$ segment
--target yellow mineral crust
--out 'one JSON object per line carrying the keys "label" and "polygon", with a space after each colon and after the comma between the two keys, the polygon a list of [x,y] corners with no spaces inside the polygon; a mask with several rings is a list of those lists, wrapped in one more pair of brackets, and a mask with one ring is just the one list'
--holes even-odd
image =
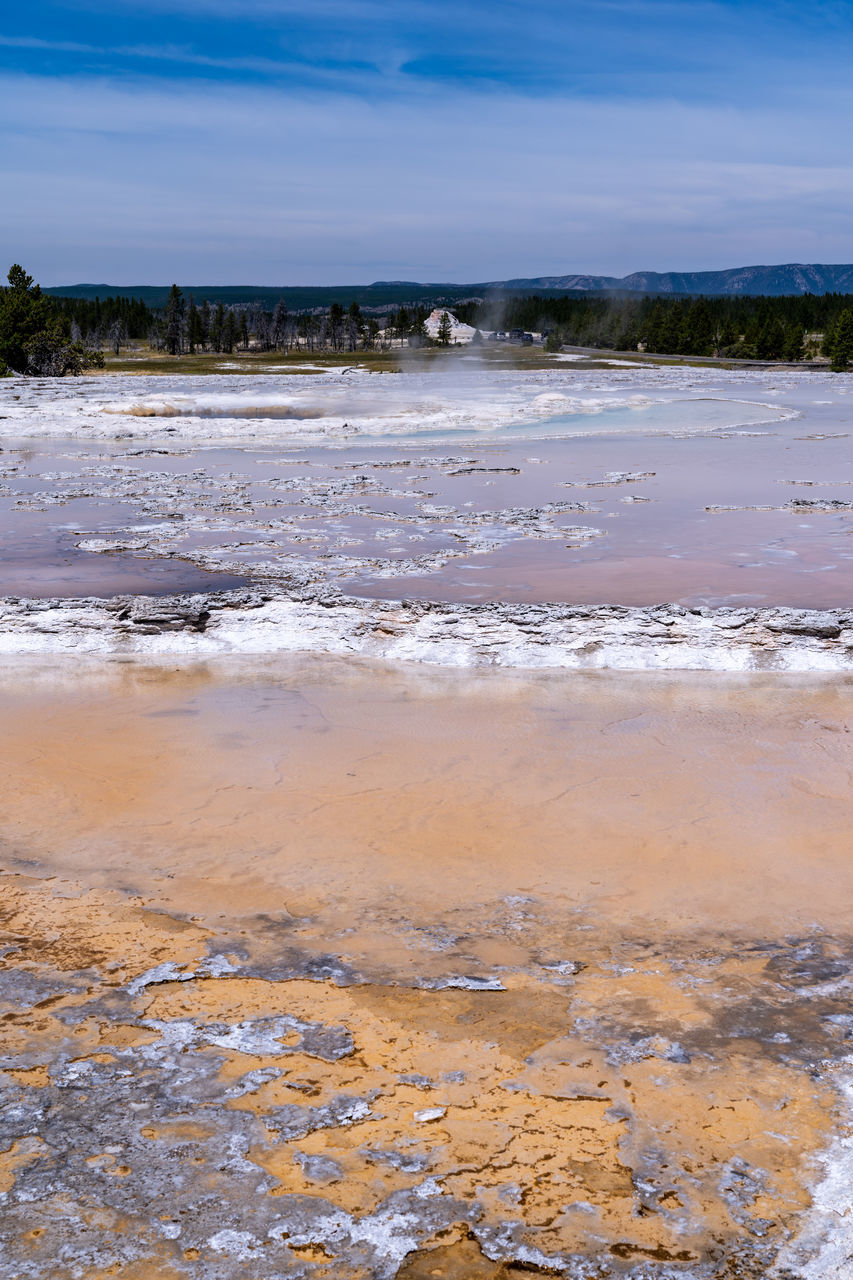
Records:
{"label": "yellow mineral crust", "polygon": [[[766,1190],[754,1196],[749,1212],[780,1229],[809,1201],[803,1182],[802,1158],[819,1143],[827,1125],[830,1094],[801,1073],[741,1054],[720,1063],[673,1063],[650,1057],[616,1070],[577,1037],[566,1034],[568,996],[551,992],[544,1002],[533,992],[412,991],[361,986],[341,988],[313,982],[270,982],[227,978],[159,986],[146,1006],[145,1017],[166,1021],[189,1017],[230,1024],[280,1014],[346,1028],[353,1035],[353,1053],[331,1063],[295,1051],[283,1059],[229,1055],[222,1069],[229,1080],[259,1067],[283,1066],[283,1075],[229,1104],[265,1116],[282,1106],[316,1108],[343,1094],[369,1098],[369,1113],[351,1125],[284,1141],[273,1132],[247,1155],[276,1179],[271,1195],[321,1195],[352,1215],[372,1213],[391,1191],[417,1185],[427,1170],[448,1193],[477,1203],[494,1218],[517,1218],[536,1230],[537,1246],[547,1252],[580,1249],[590,1232],[643,1249],[700,1258],[708,1239],[736,1228],[719,1195],[717,1172],[734,1154],[769,1172]],[[616,999],[647,987],[644,998],[686,1023],[702,1021],[699,1009],[670,973],[622,976],[614,981]],[[645,1149],[656,1147],[662,1171],[672,1164],[672,1180],[648,1204],[639,1197],[633,1172]],[[382,1164],[375,1153],[400,1152],[417,1167],[410,1173]],[[589,998],[598,1000],[604,977],[590,978]],[[427,1088],[407,1082],[418,1077],[434,1082]],[[435,1109],[435,1118],[417,1119]]]}
{"label": "yellow mineral crust", "polygon": [[218,681],[210,674],[114,672],[86,692],[35,700],[0,688],[5,719],[0,766],[7,770],[0,833],[13,874],[0,874],[0,1084],[4,1098],[0,1167],[3,1239],[21,1275],[152,1280],[199,1275],[382,1277],[508,1280],[554,1259],[582,1258],[612,1274],[687,1267],[700,1277],[763,1277],[814,1209],[828,1151],[845,1122],[836,1081],[845,1061],[852,948],[845,921],[852,883],[848,833],[853,695],[843,684],[804,700],[794,685],[779,687],[772,710],[752,685],[693,695],[664,681],[645,691],[582,680],[561,702],[557,683],[529,678],[454,693],[434,677],[412,689],[398,673],[372,684],[354,670],[332,694],[326,664],[311,677]]}

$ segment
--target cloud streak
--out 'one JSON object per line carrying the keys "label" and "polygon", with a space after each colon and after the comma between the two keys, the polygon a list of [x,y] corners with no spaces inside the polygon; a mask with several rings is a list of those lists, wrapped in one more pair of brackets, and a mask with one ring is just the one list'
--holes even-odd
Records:
{"label": "cloud streak", "polygon": [[370,68],[355,68],[350,65],[339,67],[332,65],[324,67],[299,61],[250,56],[238,57],[214,56],[195,52],[191,49],[167,45],[157,46],[136,45],[120,46],[102,46],[63,41],[52,41],[31,37],[7,37],[0,35],[0,47],[51,53],[87,54],[106,61],[121,60],[162,62],[187,67],[195,67],[214,72],[254,73],[261,77],[283,78],[310,74],[317,81],[331,85],[340,93],[348,86],[355,88],[358,82]]}
{"label": "cloud streak", "polygon": [[[516,0],[436,0],[391,6],[370,0],[316,0],[312,3],[252,0],[238,6],[218,0],[147,0],[146,4],[79,0],[74,4],[33,0],[27,10],[11,11],[0,47],[8,69],[70,75],[114,69],[126,74],[137,60],[142,74],[224,74],[254,78],[287,76],[310,83],[323,80],[330,71],[342,78],[341,87],[364,93],[415,91],[418,84],[515,88],[537,98],[582,92],[588,96],[658,96],[663,89],[686,99],[764,101],[781,91],[798,94],[812,82],[844,82],[853,48],[853,14],[841,6],[818,0],[806,10],[782,0],[697,0],[690,4],[651,0],[544,0],[522,13]],[[802,74],[808,58],[818,74]]]}
{"label": "cloud streak", "polygon": [[543,120],[540,104],[510,92],[491,99],[487,110],[476,92],[449,94],[424,113],[419,103],[366,103],[339,95],[290,93],[272,88],[53,80],[19,76],[0,79],[6,164],[3,187],[16,195],[0,209],[0,235],[48,284],[106,276],[124,283],[173,278],[249,283],[340,283],[392,277],[472,280],[584,270],[621,274],[633,269],[716,267],[748,260],[844,259],[853,194],[853,169],[838,163],[830,139],[820,145],[794,107],[787,115],[642,100],[630,103],[631,146],[622,141],[623,102],[555,101]]}
{"label": "cloud streak", "polygon": [[509,0],[387,4],[250,0],[238,12],[218,0],[136,3],[55,0],[49,28],[35,7],[11,14],[0,48],[0,230],[9,258],[22,260],[48,284],[95,278],[141,283],[174,278],[246,283],[342,283],[392,277],[470,280],[579,271],[620,275],[632,270],[714,268],[752,261],[849,260],[853,185],[846,134],[853,101],[848,69],[853,27],[849,6],[819,0],[807,13],[791,3],[750,0],[600,0],[595,5],[545,0],[523,15]]}

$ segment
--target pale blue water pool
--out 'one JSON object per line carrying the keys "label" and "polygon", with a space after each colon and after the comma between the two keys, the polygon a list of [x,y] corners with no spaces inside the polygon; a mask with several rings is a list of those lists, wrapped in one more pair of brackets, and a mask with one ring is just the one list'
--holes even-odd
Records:
{"label": "pale blue water pool", "polygon": [[[357,439],[366,443],[405,445],[409,442],[468,441],[528,439],[545,439],[607,435],[680,435],[752,428],[786,420],[797,415],[781,406],[719,398],[684,399],[649,402],[633,405],[620,404],[590,412],[570,412],[518,422],[497,424],[491,429],[447,425],[440,428],[376,434],[359,431]],[[345,439],[327,441],[333,445],[345,445],[353,441]]]}

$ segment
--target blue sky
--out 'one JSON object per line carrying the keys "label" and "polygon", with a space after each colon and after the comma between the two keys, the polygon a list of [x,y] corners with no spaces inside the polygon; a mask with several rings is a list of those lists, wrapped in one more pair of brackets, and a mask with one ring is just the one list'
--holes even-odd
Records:
{"label": "blue sky", "polygon": [[6,12],[0,31],[0,237],[7,261],[20,260],[47,285],[87,280],[126,283],[344,283],[382,279],[482,281],[522,275],[711,268],[757,262],[853,260],[853,86],[853,3],[770,3],[692,0],[541,0],[528,4],[480,0],[380,3],[375,0],[83,0],[31,3]]}

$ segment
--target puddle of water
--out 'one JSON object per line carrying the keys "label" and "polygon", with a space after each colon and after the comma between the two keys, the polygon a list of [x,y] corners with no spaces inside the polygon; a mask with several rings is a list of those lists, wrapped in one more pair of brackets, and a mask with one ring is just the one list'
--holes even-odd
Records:
{"label": "puddle of water", "polygon": [[203,919],[227,897],[230,915],[281,907],[298,916],[303,898],[337,903],[349,918],[380,903],[411,917],[522,893],[595,911],[615,923],[642,922],[697,934],[723,920],[746,931],[844,926],[853,877],[848,839],[853,689],[845,680],[802,687],[796,680],[559,675],[536,677],[402,671],[329,659],[283,659],[228,676],[228,667],[175,672],[112,666],[103,676],[79,677],[77,692],[50,684],[44,696],[6,682],[2,689],[3,835],[56,869],[98,886],[121,885]]}
{"label": "puddle of water", "polygon": [[0,530],[0,596],[40,599],[73,599],[83,597],[106,598],[127,594],[154,596],[188,593],[205,593],[232,589],[246,585],[246,578],[238,574],[205,570],[190,561],[146,559],[118,552],[96,556],[79,550],[68,540],[48,535],[21,539]]}
{"label": "puddle of water", "polygon": [[[605,386],[558,376],[526,386],[460,382],[457,394],[439,378],[305,388],[303,395],[371,407],[370,439],[289,448],[285,421],[277,448],[197,447],[176,436],[150,443],[102,440],[8,444],[0,460],[1,592],[35,595],[214,589],[248,581],[330,582],[355,595],[477,602],[502,601],[643,605],[665,602],[843,607],[849,603],[853,557],[853,456],[841,383],[825,402],[805,378],[780,390],[770,374],[722,387],[723,376],[694,370],[677,374],[690,391],[661,402],[658,373],[607,374]],[[141,382],[139,403],[210,414],[293,411],[276,381],[177,379]],[[430,412],[465,413],[479,395],[499,403],[596,404],[601,412],[559,415],[518,428],[530,439],[513,439],[513,425],[443,441],[447,420],[437,434],[417,432],[419,396]],[[76,400],[67,388],[36,387],[16,429],[39,423],[47,406],[67,416]],[[407,434],[381,439],[383,413],[408,412]],[[93,411],[108,393],[103,378],[91,384]],[[808,507],[815,500],[842,505],[826,511]],[[778,409],[763,401],[785,395]]]}
{"label": "puddle of water", "polygon": [[[521,438],[550,439],[563,437],[646,435],[696,433],[720,429],[736,429],[754,425],[776,423],[785,413],[774,407],[747,401],[704,399],[684,399],[610,407],[605,404],[593,412],[574,411],[536,418],[529,421],[502,424],[489,433],[462,425],[449,424],[438,429],[410,431],[407,436],[415,441],[453,441],[456,445],[467,440],[477,445],[484,434],[509,439]],[[373,438],[378,442],[392,441],[396,436],[377,433]]]}
{"label": "puddle of water", "polygon": [[257,449],[124,450],[115,444],[92,451],[59,444],[6,453],[5,495],[0,491],[1,589],[8,594],[107,594],[124,591],[206,590],[295,574],[336,583],[356,595],[448,600],[642,604],[673,602],[843,607],[850,602],[853,510],[817,510],[785,504],[819,501],[853,503],[853,451],[849,437],[803,439],[801,424],[793,421],[748,436],[637,437],[607,436],[508,444],[424,455],[398,445],[369,451],[310,449],[293,454]]}

